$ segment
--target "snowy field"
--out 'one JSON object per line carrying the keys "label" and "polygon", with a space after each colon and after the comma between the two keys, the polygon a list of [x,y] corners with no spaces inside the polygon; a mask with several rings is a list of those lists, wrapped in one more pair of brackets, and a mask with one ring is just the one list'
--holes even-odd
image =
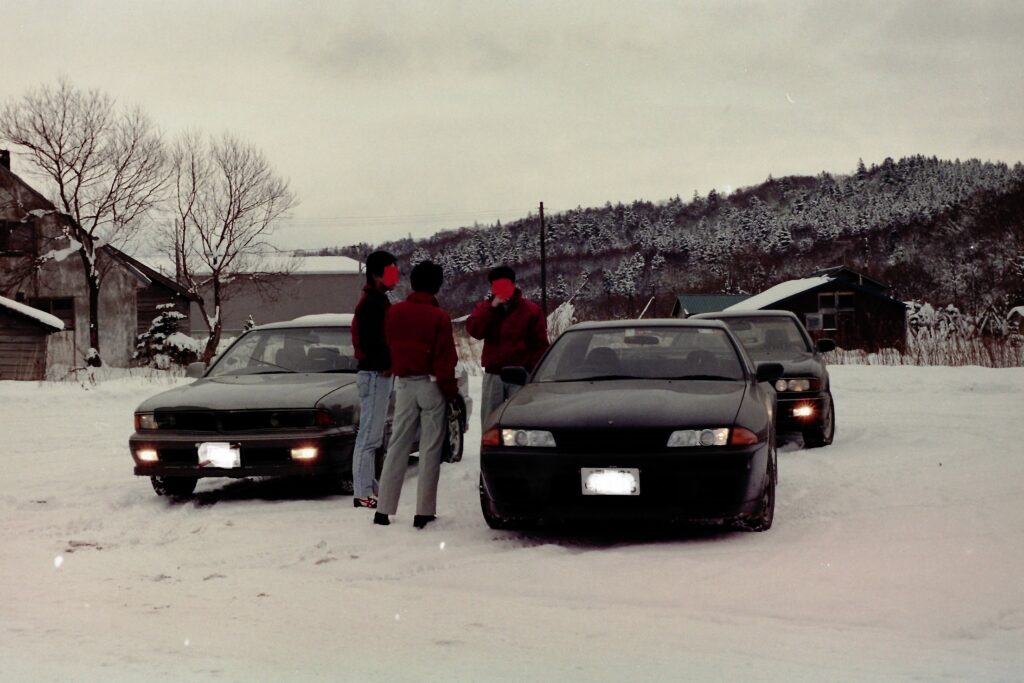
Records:
{"label": "snowy field", "polygon": [[349,497],[308,495],[291,482],[204,480],[194,500],[178,504],[155,496],[146,479],[133,477],[127,447],[134,405],[171,383],[137,378],[106,381],[96,386],[0,382],[3,444],[0,495],[0,678],[4,681],[936,681],[1024,681],[1024,496],[1024,369],[936,368],[843,366],[832,368],[839,429],[834,446],[806,452],[793,443],[782,450],[775,527],[767,533],[564,531],[545,534],[491,531],[481,519],[477,495],[479,424],[474,420],[463,463],[443,466],[438,521],[421,531],[411,528],[415,481],[412,470],[398,515],[390,527],[374,527],[368,511],[352,508]]}

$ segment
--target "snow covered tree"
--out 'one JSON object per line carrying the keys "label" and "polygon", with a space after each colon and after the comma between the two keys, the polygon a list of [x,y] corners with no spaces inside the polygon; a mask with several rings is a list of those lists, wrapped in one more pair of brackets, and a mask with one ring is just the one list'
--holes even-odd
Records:
{"label": "snow covered tree", "polygon": [[166,370],[171,364],[184,365],[195,361],[198,357],[201,347],[201,343],[179,331],[179,322],[187,316],[175,310],[173,304],[162,304],[157,306],[158,314],[153,320],[148,330],[137,337],[136,349],[133,355],[133,360],[140,365],[147,365]]}

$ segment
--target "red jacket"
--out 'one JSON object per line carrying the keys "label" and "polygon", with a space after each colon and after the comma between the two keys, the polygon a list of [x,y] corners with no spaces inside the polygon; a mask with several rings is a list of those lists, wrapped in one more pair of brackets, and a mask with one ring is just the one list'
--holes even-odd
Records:
{"label": "red jacket", "polygon": [[545,316],[538,305],[522,296],[521,290],[517,288],[512,298],[504,305],[493,307],[490,298],[477,304],[466,322],[466,329],[471,336],[484,341],[481,364],[487,372],[497,374],[504,366],[522,366],[531,371],[549,345]]}
{"label": "red jacket", "polygon": [[415,375],[433,375],[446,399],[453,400],[459,395],[455,371],[457,360],[450,316],[439,307],[435,296],[420,292],[412,292],[405,301],[390,306],[385,316],[385,335],[390,352],[392,374],[399,377]]}

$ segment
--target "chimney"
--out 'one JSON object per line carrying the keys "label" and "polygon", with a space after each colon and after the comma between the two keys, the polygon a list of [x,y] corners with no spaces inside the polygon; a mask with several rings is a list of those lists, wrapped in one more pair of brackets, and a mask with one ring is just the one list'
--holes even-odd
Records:
{"label": "chimney", "polygon": [[10,157],[10,150],[0,149],[0,167],[10,170],[11,166]]}

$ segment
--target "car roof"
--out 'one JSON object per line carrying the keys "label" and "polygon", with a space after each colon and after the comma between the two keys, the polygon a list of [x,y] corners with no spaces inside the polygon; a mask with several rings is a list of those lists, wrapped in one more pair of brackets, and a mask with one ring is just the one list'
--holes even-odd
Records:
{"label": "car roof", "polygon": [[674,318],[653,318],[649,319],[635,319],[592,321],[588,321],[575,324],[566,331],[633,328],[670,327],[685,328],[720,328],[727,329],[724,324],[719,321],[708,319],[699,320]]}
{"label": "car roof", "polygon": [[779,310],[765,309],[763,310],[747,310],[725,311],[702,313],[693,315],[690,319],[696,318],[706,320],[718,320],[728,318],[744,318],[761,317],[765,318],[782,317],[786,317],[795,319],[799,322],[799,317],[793,312],[786,310]]}
{"label": "car roof", "polygon": [[301,316],[291,320],[269,323],[257,326],[255,329],[271,329],[294,328],[301,327],[305,328],[312,327],[347,327],[351,326],[353,318],[353,314],[344,314],[324,313]]}

